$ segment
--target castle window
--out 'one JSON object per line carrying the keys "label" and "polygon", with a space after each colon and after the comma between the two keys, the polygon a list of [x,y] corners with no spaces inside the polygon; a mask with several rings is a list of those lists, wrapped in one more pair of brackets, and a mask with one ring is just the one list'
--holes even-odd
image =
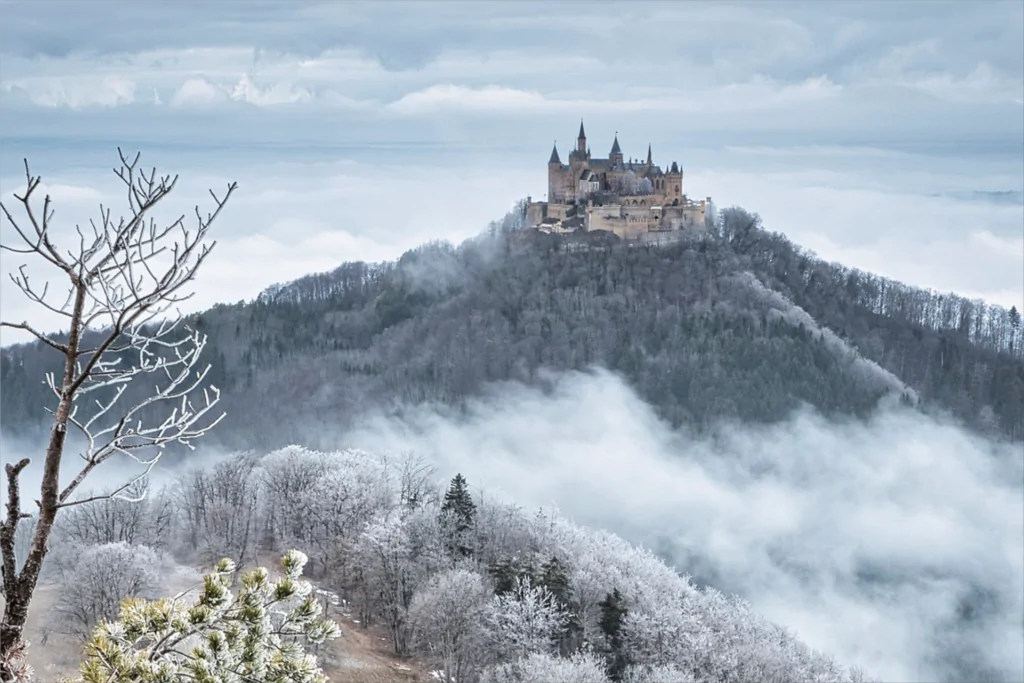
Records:
{"label": "castle window", "polygon": [[675,192],[678,193],[680,192],[680,187],[681,186],[677,185],[675,187]]}

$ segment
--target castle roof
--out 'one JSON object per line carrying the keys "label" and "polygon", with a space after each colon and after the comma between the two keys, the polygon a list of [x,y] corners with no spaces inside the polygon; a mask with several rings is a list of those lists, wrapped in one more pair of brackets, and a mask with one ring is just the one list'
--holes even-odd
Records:
{"label": "castle roof", "polygon": [[617,138],[617,134],[616,134],[610,154],[611,155],[621,154],[620,146]]}
{"label": "castle roof", "polygon": [[582,118],[579,132],[578,139],[585,139],[586,137],[585,133]]}
{"label": "castle roof", "polygon": [[560,158],[557,149],[557,143],[553,147],[551,155],[549,159],[549,164],[561,164]]}

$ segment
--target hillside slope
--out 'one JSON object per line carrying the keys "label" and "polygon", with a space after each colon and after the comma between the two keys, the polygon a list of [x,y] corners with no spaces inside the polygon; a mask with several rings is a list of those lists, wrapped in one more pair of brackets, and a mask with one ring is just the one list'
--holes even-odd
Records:
{"label": "hillside slope", "polygon": [[[389,264],[352,263],[267,290],[253,303],[217,306],[192,321],[211,338],[204,359],[212,364],[211,380],[222,389],[227,417],[215,434],[228,447],[273,447],[310,439],[309,427],[327,424],[343,429],[365,411],[433,401],[457,406],[495,381],[543,382],[543,371],[603,366],[620,374],[671,423],[703,430],[722,417],[765,423],[781,420],[803,403],[829,416],[867,415],[885,395],[951,414],[974,429],[1014,440],[1024,438],[1024,370],[1019,313],[950,295],[938,295],[821,260],[761,227],[758,217],[737,208],[723,211],[712,236],[663,247],[625,247],[609,235],[589,234],[584,241],[521,231],[514,211],[486,235],[457,247],[442,243],[426,245]],[[46,422],[43,408],[53,399],[39,380],[58,359],[37,343],[8,348],[2,353],[2,425],[5,431],[25,434]]]}

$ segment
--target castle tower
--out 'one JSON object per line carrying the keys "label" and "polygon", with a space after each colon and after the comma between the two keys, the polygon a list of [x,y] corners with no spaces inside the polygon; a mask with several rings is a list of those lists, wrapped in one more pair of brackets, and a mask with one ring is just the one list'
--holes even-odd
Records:
{"label": "castle tower", "polygon": [[587,151],[586,138],[584,127],[582,118],[578,136],[577,143],[577,152],[582,156],[586,156]]}
{"label": "castle tower", "polygon": [[614,140],[613,145],[609,154],[609,159],[613,165],[623,164],[623,156],[616,133]]}
{"label": "castle tower", "polygon": [[557,149],[557,141],[553,146],[548,165],[548,201],[553,203],[560,201],[559,196],[561,192],[561,184],[562,164]]}
{"label": "castle tower", "polygon": [[673,161],[669,170],[665,175],[665,197],[666,201],[671,202],[678,200],[681,204],[683,195],[682,189],[683,183],[683,172],[677,162]]}

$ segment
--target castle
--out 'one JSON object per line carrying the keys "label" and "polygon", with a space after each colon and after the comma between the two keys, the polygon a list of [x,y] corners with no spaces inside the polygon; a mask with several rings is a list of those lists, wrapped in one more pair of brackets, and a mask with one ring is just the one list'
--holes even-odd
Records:
{"label": "castle", "polygon": [[602,230],[611,232],[625,239],[645,239],[653,234],[704,230],[706,213],[710,210],[711,197],[696,202],[689,200],[683,192],[683,170],[674,160],[667,171],[653,164],[650,144],[645,162],[624,159],[616,133],[608,158],[592,158],[581,119],[576,149],[569,153],[568,164],[563,164],[555,144],[548,162],[548,186],[547,201],[534,202],[528,197],[526,216],[528,226],[542,231],[559,233]]}

